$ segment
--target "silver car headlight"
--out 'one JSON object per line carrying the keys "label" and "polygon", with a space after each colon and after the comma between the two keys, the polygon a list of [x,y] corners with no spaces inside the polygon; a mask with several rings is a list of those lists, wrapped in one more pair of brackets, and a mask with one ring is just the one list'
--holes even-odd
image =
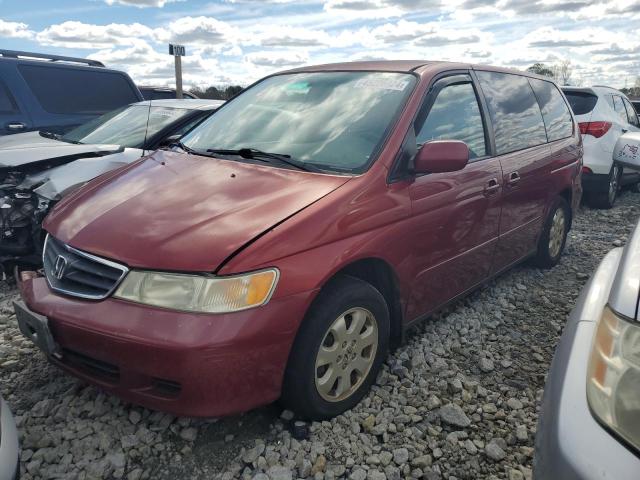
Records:
{"label": "silver car headlight", "polygon": [[268,302],[276,286],[279,274],[277,269],[269,269],[235,276],[217,277],[210,275],[184,274],[134,270],[129,272],[114,294],[118,298],[149,305],[184,311],[210,313],[225,313],[238,311],[260,306]]}
{"label": "silver car headlight", "polygon": [[640,324],[626,320],[606,306],[596,329],[588,369],[587,394],[588,402],[593,413],[601,422],[630,444],[640,449]]}

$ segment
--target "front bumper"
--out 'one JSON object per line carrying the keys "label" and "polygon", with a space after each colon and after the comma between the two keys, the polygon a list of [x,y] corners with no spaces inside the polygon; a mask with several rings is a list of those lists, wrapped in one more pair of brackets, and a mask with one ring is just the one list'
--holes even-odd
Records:
{"label": "front bumper", "polygon": [[619,441],[595,420],[589,409],[586,393],[587,370],[593,335],[600,315],[609,295],[611,284],[619,262],[622,248],[609,253],[585,288],[568,320],[554,357],[545,387],[536,439],[536,448],[534,464],[534,480],[558,479],[567,480],[626,480],[637,479],[640,471],[640,457]]}
{"label": "front bumper", "polygon": [[52,292],[43,277],[35,277],[19,283],[22,297],[28,309],[47,318],[51,333],[62,355],[49,356],[50,360],[59,367],[98,386],[126,400],[149,408],[186,416],[214,417],[239,413],[270,402],[279,398],[284,371],[290,349],[299,325],[315,292],[308,292],[272,300],[265,306],[231,314],[195,314],[161,309],[110,298],[96,302],[61,296]]}
{"label": "front bumper", "polygon": [[9,408],[4,400],[0,397],[0,480],[16,480],[19,476],[19,449],[18,436],[15,424]]}

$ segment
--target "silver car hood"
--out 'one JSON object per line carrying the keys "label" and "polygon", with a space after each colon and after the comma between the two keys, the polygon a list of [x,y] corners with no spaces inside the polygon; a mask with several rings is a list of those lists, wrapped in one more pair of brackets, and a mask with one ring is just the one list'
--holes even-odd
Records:
{"label": "silver car hood", "polygon": [[98,154],[113,153],[124,150],[118,145],[108,145],[74,144],[43,137],[36,131],[19,134],[0,136],[0,168],[10,168],[18,167],[35,162],[57,158],[69,157],[70,159],[87,154]]}
{"label": "silver car hood", "polygon": [[20,186],[31,189],[40,196],[50,200],[59,200],[67,193],[102,174],[130,163],[140,158],[144,153],[142,149],[127,148],[119,152],[98,157],[81,158],[66,164],[29,175]]}

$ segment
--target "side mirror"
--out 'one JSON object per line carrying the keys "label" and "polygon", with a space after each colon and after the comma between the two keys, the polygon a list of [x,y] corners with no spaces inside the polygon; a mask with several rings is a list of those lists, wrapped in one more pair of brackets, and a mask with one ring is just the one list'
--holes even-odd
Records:
{"label": "side mirror", "polygon": [[160,141],[159,146],[168,146],[172,144],[177,142],[181,137],[181,135],[179,134],[175,134],[168,137],[167,137]]}
{"label": "side mirror", "polygon": [[434,140],[423,144],[416,154],[414,161],[414,173],[437,173],[452,172],[461,170],[467,165],[469,158],[469,150],[467,146],[464,142],[456,140]]}

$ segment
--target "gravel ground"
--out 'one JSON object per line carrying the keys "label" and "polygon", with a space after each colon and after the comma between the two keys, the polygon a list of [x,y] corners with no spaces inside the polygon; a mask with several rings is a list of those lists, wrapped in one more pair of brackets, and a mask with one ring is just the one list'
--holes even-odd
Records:
{"label": "gravel ground", "polygon": [[142,479],[204,478],[289,479],[296,478],[373,480],[409,478],[451,479],[504,478],[511,480],[530,479],[538,406],[552,355],[566,318],[582,286],[607,250],[623,244],[640,214],[639,195],[624,193],[613,211],[582,210],[576,218],[561,264],[547,272],[524,265],[514,270],[410,332],[406,344],[390,357],[369,395],[355,409],[331,421],[310,424],[308,439],[292,439],[292,416],[273,405],[240,416],[218,420],[178,418],[126,404],[54,369],[19,333],[10,305],[16,291],[6,286],[0,287],[0,390],[14,409],[23,447],[21,468],[24,479],[42,478],[89,479],[113,478]]}

